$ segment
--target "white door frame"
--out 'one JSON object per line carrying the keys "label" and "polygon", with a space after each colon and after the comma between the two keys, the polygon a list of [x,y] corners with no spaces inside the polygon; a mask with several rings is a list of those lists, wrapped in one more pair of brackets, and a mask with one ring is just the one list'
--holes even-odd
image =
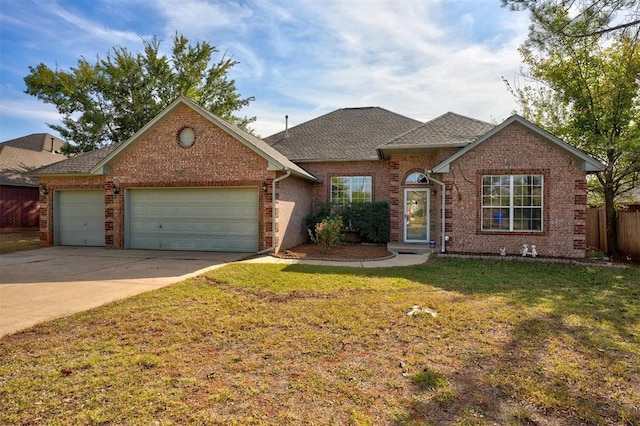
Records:
{"label": "white door frame", "polygon": [[[430,240],[430,213],[429,215],[430,207],[430,188],[404,188],[403,213],[403,241],[406,243],[421,243],[428,244]],[[425,197],[425,204],[424,208],[425,214],[426,238],[422,240],[409,239],[407,232],[407,227],[409,219],[409,215],[407,211],[408,192],[420,192],[424,193]]]}

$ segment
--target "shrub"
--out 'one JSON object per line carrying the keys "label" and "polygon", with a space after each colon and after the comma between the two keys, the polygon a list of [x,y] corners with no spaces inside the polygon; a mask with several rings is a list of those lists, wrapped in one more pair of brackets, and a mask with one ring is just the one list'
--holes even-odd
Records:
{"label": "shrub", "polygon": [[389,205],[385,202],[373,202],[369,203],[356,203],[344,206],[343,214],[344,220],[349,226],[349,230],[355,233],[363,242],[376,243],[385,243],[389,241],[390,226],[389,219]]}
{"label": "shrub", "polygon": [[338,246],[342,238],[342,232],[343,224],[342,217],[338,216],[331,216],[324,219],[315,225],[314,232],[312,230],[308,230],[311,241],[321,245],[326,249]]}
{"label": "shrub", "polygon": [[343,231],[353,232],[362,242],[375,243],[385,243],[389,241],[390,226],[389,219],[389,205],[385,202],[372,202],[370,203],[356,203],[345,205],[341,205],[329,203],[322,203],[317,214],[310,214],[305,219],[305,223],[313,241],[316,235],[315,227],[324,220],[333,216],[342,216],[344,227]]}

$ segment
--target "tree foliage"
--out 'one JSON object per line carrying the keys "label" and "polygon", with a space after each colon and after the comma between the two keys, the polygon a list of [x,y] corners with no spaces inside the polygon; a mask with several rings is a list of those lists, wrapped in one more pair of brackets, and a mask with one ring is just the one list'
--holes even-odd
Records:
{"label": "tree foliage", "polygon": [[234,80],[228,79],[228,71],[238,63],[224,55],[216,61],[212,58],[219,51],[207,42],[190,43],[184,36],[176,34],[173,39],[173,46],[169,57],[160,54],[161,40],[154,36],[150,41],[143,40],[143,52],[134,53],[123,47],[113,47],[104,58],[97,57],[94,64],[83,57],[67,71],[52,69],[42,63],[29,68],[30,74],[25,77],[26,92],[44,102],[54,105],[62,116],[61,124],[47,124],[71,144],[65,148],[67,154],[90,151],[114,143],[126,140],[179,96],[184,95],[216,115],[246,129],[255,118],[239,117],[233,114],[250,103],[254,98],[242,98],[237,91]]}
{"label": "tree foliage", "polygon": [[[637,32],[624,31],[605,41],[598,35],[579,37],[563,35],[559,27],[553,35],[543,40],[534,38],[520,48],[524,69],[525,85],[521,87],[508,86],[519,102],[522,115],[596,158],[606,165],[606,170],[598,174],[596,179],[591,181],[591,188],[603,203],[607,212],[608,244],[610,251],[615,252],[617,243],[615,204],[640,182],[640,46]],[[557,11],[557,22],[567,22],[570,11]]]}
{"label": "tree foliage", "polygon": [[546,37],[573,37],[577,38],[615,34],[628,29],[637,28],[640,24],[640,15],[638,9],[638,0],[501,0],[503,6],[515,11],[529,10],[532,15],[532,24],[530,28],[530,39],[544,41]]}

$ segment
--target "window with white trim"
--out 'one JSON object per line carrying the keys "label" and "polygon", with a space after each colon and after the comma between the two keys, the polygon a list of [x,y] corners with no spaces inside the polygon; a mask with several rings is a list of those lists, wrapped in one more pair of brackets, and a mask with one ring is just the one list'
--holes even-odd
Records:
{"label": "window with white trim", "polygon": [[543,175],[484,175],[482,179],[482,230],[511,231],[543,231]]}
{"label": "window with white trim", "polygon": [[344,176],[342,177],[331,177],[331,202],[339,204],[344,204],[364,202],[372,202],[372,180],[371,176]]}

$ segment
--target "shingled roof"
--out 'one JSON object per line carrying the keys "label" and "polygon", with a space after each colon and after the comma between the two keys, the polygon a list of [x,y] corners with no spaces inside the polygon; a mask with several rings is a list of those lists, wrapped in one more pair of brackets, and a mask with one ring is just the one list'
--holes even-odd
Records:
{"label": "shingled roof", "polygon": [[34,187],[38,185],[38,179],[30,176],[25,176],[25,173],[42,166],[64,160],[64,155],[56,153],[65,142],[46,133],[38,133],[0,143],[0,185],[21,186]]}
{"label": "shingled roof", "polygon": [[275,134],[264,139],[267,143],[293,161],[298,162],[329,161],[351,161],[374,160],[378,159],[376,147],[396,136],[421,124],[421,122],[392,112],[379,107],[365,107],[363,108],[348,108],[340,109],[288,129],[286,136],[284,131]]}
{"label": "shingled roof", "polygon": [[379,146],[378,149],[393,148],[414,148],[418,147],[425,148],[458,147],[463,147],[473,142],[479,137],[494,128],[495,125],[464,116],[452,112],[448,112],[440,116],[399,135]]}
{"label": "shingled roof", "polygon": [[59,153],[62,147],[66,142],[63,140],[47,133],[34,133],[26,136],[5,141],[0,144],[0,147],[10,146],[23,149],[40,152]]}
{"label": "shingled roof", "polygon": [[35,176],[46,175],[64,175],[71,174],[90,175],[93,167],[117,148],[118,144],[114,144],[104,148],[77,155],[60,162],[45,166],[32,171],[28,174]]}

